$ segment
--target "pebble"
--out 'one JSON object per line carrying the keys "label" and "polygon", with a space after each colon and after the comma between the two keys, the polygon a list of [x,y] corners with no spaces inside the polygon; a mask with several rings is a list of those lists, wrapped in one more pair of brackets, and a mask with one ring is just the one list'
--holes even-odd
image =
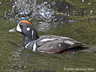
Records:
{"label": "pebble", "polygon": [[91,5],[91,3],[88,3],[88,5]]}
{"label": "pebble", "polygon": [[4,67],[1,67],[1,69],[4,69]]}
{"label": "pebble", "polygon": [[19,66],[19,68],[22,68],[22,66]]}
{"label": "pebble", "polygon": [[84,3],[84,0],[81,1]]}
{"label": "pebble", "polygon": [[3,2],[0,2],[0,6],[2,3]]}
{"label": "pebble", "polygon": [[24,68],[27,68],[25,65]]}

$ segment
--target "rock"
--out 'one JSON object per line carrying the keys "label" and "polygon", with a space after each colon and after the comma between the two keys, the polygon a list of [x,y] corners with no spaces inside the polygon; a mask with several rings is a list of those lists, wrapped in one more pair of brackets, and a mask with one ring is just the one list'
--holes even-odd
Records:
{"label": "rock", "polygon": [[[55,16],[56,18],[56,12],[62,12],[63,13],[71,11],[73,9],[72,5],[71,5],[68,3],[64,1],[43,1],[41,0],[39,4],[37,1],[38,0],[16,0],[13,5],[12,8],[12,10],[7,12],[5,12],[4,17],[7,19],[15,20],[16,22],[16,20],[19,21],[26,19],[30,19],[31,21],[35,16],[36,18],[34,19],[37,19],[36,15],[37,16],[39,16],[39,20],[42,20],[46,22],[50,22],[51,20],[51,23],[54,18]],[[14,0],[9,1],[13,3],[12,1]]]}
{"label": "rock", "polygon": [[3,2],[0,2],[0,6],[2,3]]}
{"label": "rock", "polygon": [[4,17],[5,18],[12,21],[16,21],[20,22],[19,21],[27,19],[28,20],[32,21],[33,24],[38,24],[38,30],[43,31],[45,31],[51,28],[51,26],[55,27],[61,23],[62,24],[64,24],[64,22],[71,22],[69,23],[75,22],[75,21],[67,17],[71,16],[70,15],[69,12],[73,10],[73,6],[67,2],[65,1],[46,0],[47,1],[39,0],[41,1],[33,0],[17,0],[13,3],[13,0],[9,1],[13,4],[12,8],[12,10],[6,11],[5,10]]}

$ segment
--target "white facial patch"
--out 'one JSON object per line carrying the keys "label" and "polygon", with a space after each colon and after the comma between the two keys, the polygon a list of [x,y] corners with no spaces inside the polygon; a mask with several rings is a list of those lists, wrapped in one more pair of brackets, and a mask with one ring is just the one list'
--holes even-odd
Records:
{"label": "white facial patch", "polygon": [[21,27],[20,29],[20,24],[19,22],[16,28],[16,29],[18,32],[22,32]]}
{"label": "white facial patch", "polygon": [[49,39],[47,38],[45,39],[43,39],[39,42],[51,41],[55,40],[56,38]]}
{"label": "white facial patch", "polygon": [[30,28],[28,26],[27,31],[30,31]]}
{"label": "white facial patch", "polygon": [[33,48],[32,52],[33,50],[35,53],[36,49],[36,43],[34,43]]}
{"label": "white facial patch", "polygon": [[64,41],[64,43],[71,45],[75,44],[74,43],[74,42],[67,40],[68,41]]}

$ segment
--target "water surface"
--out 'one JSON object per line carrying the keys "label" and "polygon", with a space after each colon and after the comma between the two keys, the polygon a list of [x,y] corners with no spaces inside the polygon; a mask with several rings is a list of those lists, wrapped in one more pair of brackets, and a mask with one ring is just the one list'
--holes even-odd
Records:
{"label": "water surface", "polygon": [[[95,5],[96,1],[94,0],[65,0],[73,6],[73,10],[75,6],[76,7],[74,11],[70,13],[68,17],[77,22],[73,22],[71,23],[69,22],[59,23],[55,26],[57,27],[53,27],[44,32],[45,31],[39,31],[37,26],[36,26],[39,35],[52,34],[56,35],[72,37],[72,38],[82,42],[85,44],[86,44],[92,48],[92,51],[84,52],[80,52],[69,54],[62,54],[64,55],[56,54],[57,55],[50,54],[46,54],[35,52],[30,51],[23,48],[21,47],[23,46],[22,41],[23,37],[21,34],[17,33],[9,33],[8,30],[16,26],[17,22],[13,21],[10,21],[3,18],[4,14],[5,11],[10,10],[11,10],[11,6],[9,2],[9,0],[0,0],[1,4],[0,5],[0,72],[67,72],[74,72],[74,70],[76,68],[78,68],[80,70],[75,71],[76,72],[80,72],[80,71],[84,72],[88,72],[88,67],[92,69],[89,69],[89,72],[91,71],[95,72],[96,70],[96,37],[95,39],[96,35],[96,10]],[[68,70],[68,68],[70,69],[71,67],[71,70]],[[60,0],[62,1],[64,0]],[[81,68],[81,71],[80,69]]]}

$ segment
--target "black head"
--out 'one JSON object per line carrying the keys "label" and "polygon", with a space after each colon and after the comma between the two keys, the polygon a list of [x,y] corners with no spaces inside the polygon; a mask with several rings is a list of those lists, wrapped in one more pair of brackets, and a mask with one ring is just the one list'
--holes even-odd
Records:
{"label": "black head", "polygon": [[32,40],[36,40],[38,37],[38,35],[36,30],[32,23],[28,22],[30,21],[25,20],[21,21],[20,21],[16,27],[8,31],[11,32],[17,32],[21,33],[26,37],[28,37],[32,39]]}

